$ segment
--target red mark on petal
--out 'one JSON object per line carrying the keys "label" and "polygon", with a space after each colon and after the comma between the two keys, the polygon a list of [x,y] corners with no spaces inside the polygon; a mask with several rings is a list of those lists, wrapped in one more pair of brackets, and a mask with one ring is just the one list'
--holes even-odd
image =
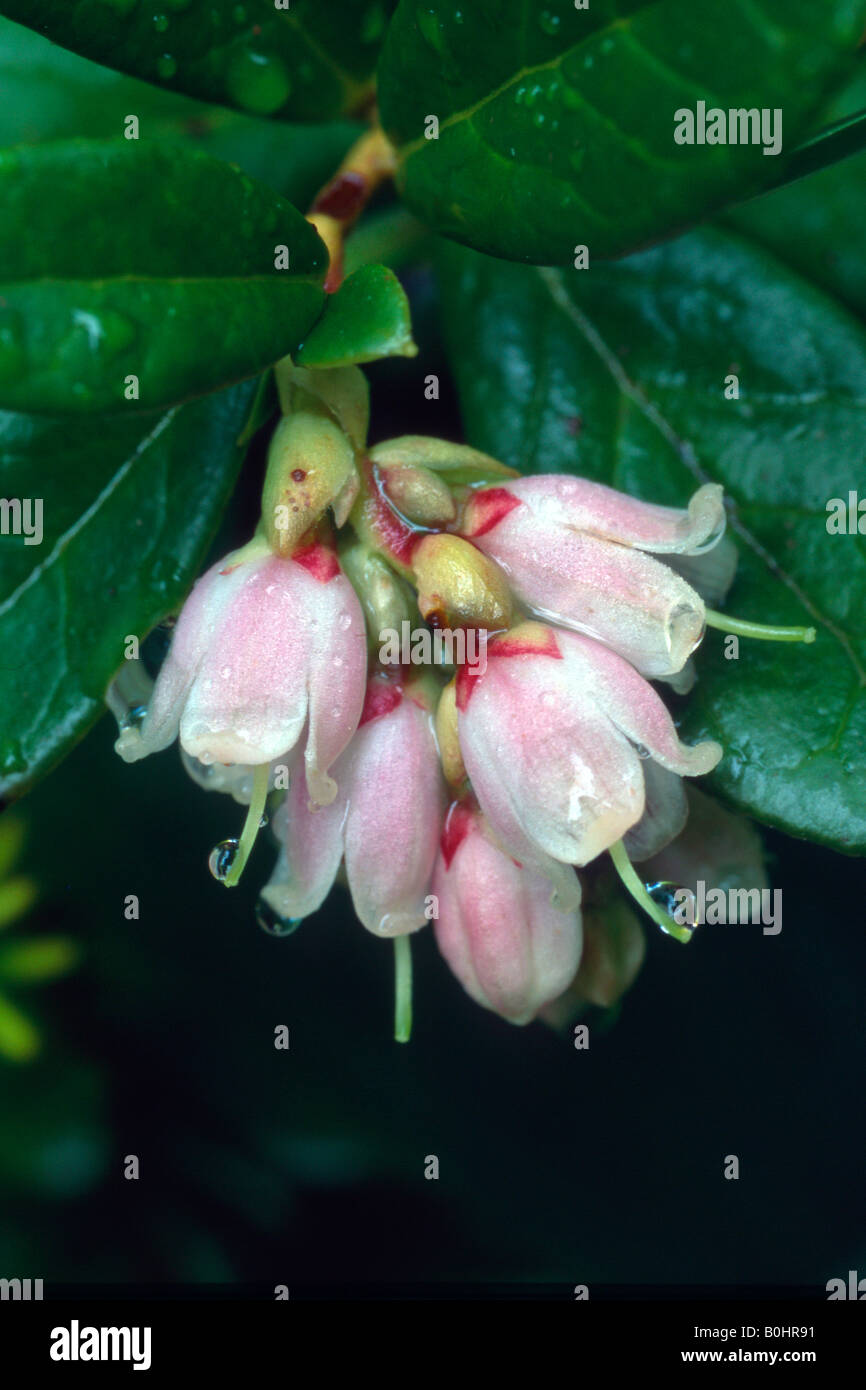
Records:
{"label": "red mark on petal", "polygon": [[467,508],[468,527],[464,534],[474,537],[483,535],[495,527],[516,507],[521,505],[521,501],[504,487],[496,487],[483,490],[473,496]]}
{"label": "red mark on petal", "polygon": [[307,475],[305,470],[299,468],[292,471],[291,477],[294,481],[299,483],[305,480]]}
{"label": "red mark on petal", "polygon": [[362,465],[368,487],[368,498],[365,505],[372,524],[381,543],[401,563],[408,566],[421,534],[398,517],[387,499],[369,458],[365,458]]}
{"label": "red mark on petal", "polygon": [[340,573],[340,568],[335,551],[317,541],[295,552],[291,557],[293,561],[299,564],[320,583],[327,583]]}
{"label": "red mark on petal", "polygon": [[359,727],[394,710],[400,704],[402,697],[402,688],[397,682],[389,678],[380,676],[370,680],[367,687],[364,706],[359,723]]}
{"label": "red mark on petal", "polygon": [[447,813],[440,841],[442,854],[446,869],[450,868],[451,863],[459,847],[472,828],[474,817],[473,812],[463,803],[456,801],[451,804]]}

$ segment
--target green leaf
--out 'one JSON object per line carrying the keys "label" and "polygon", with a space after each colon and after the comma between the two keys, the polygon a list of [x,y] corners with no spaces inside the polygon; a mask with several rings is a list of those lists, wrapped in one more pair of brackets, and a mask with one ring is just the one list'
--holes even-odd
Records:
{"label": "green leaf", "polygon": [[295,357],[296,364],[308,367],[333,367],[397,356],[412,357],[418,353],[412,337],[409,304],[396,275],[383,265],[369,265],[360,268],[332,295],[327,298],[324,311]]}
{"label": "green leaf", "polygon": [[2,14],[42,33],[58,44],[113,68],[190,95],[238,108],[253,114],[302,121],[319,121],[359,110],[372,98],[371,78],[394,0],[294,0],[278,8],[272,0],[165,0],[154,6],[133,0],[2,0]]}
{"label": "green leaf", "polygon": [[864,0],[705,0],[595,0],[581,11],[570,1],[484,0],[457,8],[440,0],[402,0],[388,33],[380,65],[380,103],[384,127],[399,150],[399,182],[410,207],[446,236],[501,257],[543,264],[572,264],[577,245],[587,245],[593,258],[616,256],[668,235],[779,178],[779,157],[765,157],[763,144],[676,144],[676,112],[706,108],[783,110],[783,151],[791,151],[830,88],[849,73],[866,16]]}
{"label": "green leaf", "polygon": [[360,123],[343,120],[314,126],[292,125],[243,115],[223,107],[205,105],[193,99],[118,74],[60,48],[33,32],[0,18],[0,90],[5,98],[0,105],[0,146],[68,138],[71,129],[80,138],[120,138],[123,134],[128,113],[138,116],[141,138],[184,144],[241,167],[247,173],[268,184],[301,209],[307,208],[320,188],[331,178],[346,152],[365,128]]}
{"label": "green leaf", "polygon": [[19,794],[56,763],[104,710],[105,689],[124,660],[126,636],[144,637],[156,622],[176,608],[192,582],[236,478],[242,455],[235,442],[243,427],[257,384],[252,382],[156,416],[72,421],[0,413],[0,495],[6,498],[43,498],[43,537],[40,545],[27,545],[25,535],[0,538],[0,796]]}
{"label": "green leaf", "polygon": [[[0,407],[60,414],[113,409],[153,410],[250,376],[296,348],[321,310],[327,253],[311,225],[288,202],[231,167],[202,154],[167,145],[78,141],[0,151]],[[275,269],[280,254],[288,256],[289,269]]]}
{"label": "green leaf", "polygon": [[[721,482],[730,501],[730,532],[740,548],[738,575],[726,606],[732,614],[767,623],[817,626],[818,640],[809,647],[741,640],[738,660],[725,660],[723,634],[710,631],[698,656],[699,681],[687,706],[684,729],[691,738],[716,737],[726,749],[714,783],[730,800],[762,821],[849,852],[866,852],[866,544],[862,535],[829,535],[828,500],[843,498],[864,474],[862,444],[866,406],[866,333],[849,314],[755,246],[717,230],[705,230],[620,263],[580,273],[510,266],[450,247],[444,257],[445,324],[470,443],[525,472],[573,471],[658,503],[681,506],[703,480]],[[739,375],[740,399],[724,399],[725,377]]]}

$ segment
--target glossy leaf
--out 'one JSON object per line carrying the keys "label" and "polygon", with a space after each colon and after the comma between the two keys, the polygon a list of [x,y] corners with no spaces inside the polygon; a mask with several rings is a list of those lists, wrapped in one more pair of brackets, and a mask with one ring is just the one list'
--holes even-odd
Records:
{"label": "glossy leaf", "polygon": [[[756,246],[718,231],[705,230],[615,265],[573,273],[511,266],[450,247],[445,258],[445,321],[470,443],[525,472],[573,471],[661,504],[680,505],[706,479],[724,484],[741,564],[726,609],[757,622],[817,626],[817,642],[809,647],[740,640],[738,659],[726,659],[724,635],[710,631],[698,656],[699,681],[687,704],[684,728],[690,738],[717,737],[726,752],[713,780],[732,802],[765,822],[850,852],[866,852],[866,556],[862,534],[828,534],[828,505],[865,479],[862,442],[866,401],[866,333],[850,315]],[[725,399],[725,381],[738,375],[740,399]]]}
{"label": "glossy leaf", "polygon": [[210,106],[109,70],[61,48],[28,29],[0,17],[0,146],[64,139],[73,131],[78,138],[121,138],[128,113],[138,116],[140,138],[187,145],[239,166],[250,175],[265,182],[301,209],[307,208],[364,128],[357,122],[342,120],[310,127],[258,119],[218,106]]}
{"label": "glossy leaf", "polygon": [[296,356],[297,364],[309,367],[333,367],[397,356],[411,357],[418,353],[412,338],[409,304],[399,281],[392,271],[381,265],[370,265],[359,268],[326,302],[325,309]]}
{"label": "glossy leaf", "polygon": [[[573,264],[576,246],[587,245],[593,258],[620,255],[677,230],[772,182],[829,90],[851,71],[866,16],[864,0],[736,0],[596,0],[579,11],[570,0],[481,0],[457,7],[442,0],[402,0],[388,33],[380,65],[380,101],[383,123],[400,154],[399,180],[410,207],[448,237],[499,256],[542,264]],[[782,111],[782,151],[765,157],[764,142],[773,147],[772,119],[758,144],[700,144],[677,144],[674,139],[677,111],[706,109]]]}
{"label": "glossy leaf", "polygon": [[[312,227],[293,206],[237,170],[204,155],[168,145],[77,141],[0,152],[0,406],[15,410],[73,413],[111,409],[146,410],[177,402],[252,375],[298,346],[321,309],[326,251]],[[275,269],[281,258],[290,268]]]}
{"label": "glossy leaf", "polygon": [[252,382],[156,416],[69,421],[0,413],[0,495],[7,498],[42,498],[42,544],[28,544],[26,534],[0,536],[0,796],[18,795],[59,759],[104,710],[104,694],[111,678],[124,661],[127,636],[143,638],[155,623],[175,609],[191,584],[233,485],[242,455],[235,442],[244,425],[256,386]]}
{"label": "glossy leaf", "polygon": [[151,6],[140,0],[2,0],[2,13],[78,53],[119,70],[175,90],[255,114],[291,120],[318,121],[359,110],[371,99],[373,72],[393,0],[294,0],[276,5],[273,0],[166,0]]}

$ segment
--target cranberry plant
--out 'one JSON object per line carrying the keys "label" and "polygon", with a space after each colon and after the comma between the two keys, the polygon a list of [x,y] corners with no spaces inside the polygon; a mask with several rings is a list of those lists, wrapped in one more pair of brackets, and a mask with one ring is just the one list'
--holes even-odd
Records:
{"label": "cranberry plant", "polygon": [[[861,426],[866,389],[866,285],[851,172],[866,141],[859,59],[866,0],[453,0],[160,0],[0,0],[0,13],[86,58],[198,103],[170,122],[143,86],[103,100],[91,128],[28,134],[0,152],[0,793],[10,800],[29,790],[112,704],[122,720],[118,751],[130,761],[179,739],[193,776],[248,806],[246,826],[214,864],[218,877],[236,883],[266,808],[281,838],[280,860],[264,897],[272,915],[291,923],[318,908],[342,863],[360,920],[397,942],[398,1036],[408,1034],[408,960],[401,941],[432,918],[443,954],[471,995],[514,1022],[618,997],[641,963],[640,933],[592,866],[608,850],[631,895],[675,937],[691,933],[649,887],[723,872],[711,846],[731,847],[743,883],[764,882],[757,841],[730,811],[849,854],[866,853],[866,484]],[[244,548],[216,561],[184,607],[252,445],[268,455],[260,523]],[[446,385],[414,341],[409,291],[421,279],[435,309],[465,440],[431,438],[428,411]],[[394,356],[413,362],[410,432],[374,445],[363,366]],[[382,658],[381,636],[407,625],[412,632],[484,633],[490,669],[462,659]],[[155,625],[180,614],[173,646],[151,695],[133,693],[139,645]],[[700,776],[729,808],[684,791],[682,777]],[[687,810],[702,836],[684,859]]]}

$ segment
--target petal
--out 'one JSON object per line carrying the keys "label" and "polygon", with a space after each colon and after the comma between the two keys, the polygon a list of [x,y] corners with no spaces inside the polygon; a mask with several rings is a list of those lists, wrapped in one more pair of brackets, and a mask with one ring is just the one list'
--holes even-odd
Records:
{"label": "petal", "polygon": [[672,841],[682,830],[686,823],[688,812],[685,787],[682,778],[677,774],[662,767],[650,757],[643,760],[645,790],[645,809],[640,821],[625,835],[625,847],[630,859],[635,862],[646,860]]}
{"label": "petal", "polygon": [[313,579],[316,589],[311,612],[309,663],[309,730],[305,753],[307,783],[311,798],[319,805],[327,805],[336,796],[336,783],[328,774],[332,765],[348,745],[358,725],[363,707],[366,685],[367,655],[364,617],[354,589],[344,574],[338,571],[324,580]]}
{"label": "petal", "polygon": [[263,891],[263,897],[281,918],[303,919],[317,910],[328,896],[340,865],[343,851],[343,828],[346,811],[346,797],[340,796],[327,807],[311,807],[301,759],[296,757],[291,773],[288,794],[274,818],[274,830],[281,842],[281,853],[273,875]]}
{"label": "petal", "polygon": [[737,547],[730,537],[726,536],[711,551],[700,555],[670,555],[665,557],[665,562],[699,594],[706,604],[716,608],[724,601],[733,582],[738,561]]}
{"label": "petal", "polygon": [[[495,832],[514,855],[522,861],[540,853],[567,864],[586,864],[622,836],[644,813],[644,786],[640,758],[628,739],[617,730],[564,661],[537,654],[498,656],[501,646],[494,642],[490,647],[486,672],[474,681],[471,697],[459,714],[460,741],[466,767],[476,795]],[[571,634],[556,633],[556,641],[571,640]]]}
{"label": "petal", "polygon": [[669,712],[658,694],[629,664],[615,653],[579,634],[563,632],[557,635],[574,690],[603,709],[613,725],[632,742],[651,754],[654,759],[664,767],[683,776],[703,775],[714,768],[722,756],[722,746],[710,740],[690,747],[679,740]]}
{"label": "petal", "polygon": [[515,479],[496,489],[483,490],[471,500],[467,510],[468,534],[472,534],[473,525],[480,527],[488,522],[491,512],[490,497],[501,492],[516,498],[530,510],[538,521],[563,527],[622,545],[660,554],[698,554],[717,544],[724,532],[726,520],[722,488],[715,484],[705,484],[692,497],[687,510],[665,507],[640,501],[605,485],[566,474],[553,474]]}
{"label": "petal", "polygon": [[277,760],[293,748],[303,728],[307,711],[308,629],[313,580],[291,561],[270,555],[262,561],[242,564],[217,577],[221,583],[219,619],[212,628],[180,720],[180,739],[185,750],[200,761],[256,765]]}
{"label": "petal", "polygon": [[505,570],[516,596],[538,616],[599,639],[626,658],[645,675],[657,678],[679,670],[703,638],[705,620],[704,605],[698,594],[666,564],[639,551],[568,529],[553,519],[538,519],[522,506],[507,515],[500,524],[474,541]]}
{"label": "petal", "polygon": [[439,914],[433,926],[440,951],[472,998],[517,1025],[528,1023],[547,1002],[561,994],[575,974],[580,959],[581,935],[579,910],[564,912],[552,905],[549,879],[531,869],[519,868],[491,842],[477,819],[446,866],[444,855],[438,858],[432,887],[438,899]]}
{"label": "petal", "polygon": [[421,928],[428,920],[425,910],[444,814],[444,788],[430,715],[405,697],[395,707],[361,726],[334,772],[338,781],[348,791],[349,807],[345,831],[345,855],[348,880],[356,912],[363,925],[377,934],[393,936]]}

